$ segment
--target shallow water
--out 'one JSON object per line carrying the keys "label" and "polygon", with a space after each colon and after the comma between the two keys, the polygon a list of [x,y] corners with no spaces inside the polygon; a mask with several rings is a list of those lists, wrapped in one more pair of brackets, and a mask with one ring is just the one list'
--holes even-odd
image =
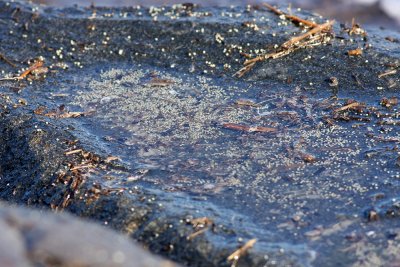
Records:
{"label": "shallow water", "polygon": [[[181,205],[198,206],[202,215],[201,201],[217,205],[221,211],[227,209],[222,216],[236,221],[240,216],[249,235],[257,236],[261,245],[274,246],[304,260],[303,265],[307,266],[314,260],[316,252],[322,258],[334,249],[339,261],[345,261],[346,256],[340,250],[346,241],[343,236],[356,232],[362,236],[376,229],[377,225],[368,225],[362,218],[366,208],[374,204],[374,194],[384,194],[386,199],[396,198],[400,185],[392,183],[400,178],[398,168],[390,163],[396,158],[397,153],[393,145],[378,142],[365,135],[366,131],[379,136],[379,129],[372,128],[373,123],[339,123],[333,128],[326,127],[323,122],[324,116],[331,116],[332,109],[325,107],[335,103],[329,99],[331,92],[309,92],[289,86],[280,86],[267,89],[261,84],[250,84],[238,81],[224,87],[224,79],[215,79],[152,67],[140,66],[119,64],[90,67],[76,73],[70,72],[57,81],[57,88],[50,84],[44,88],[53,88],[51,94],[67,94],[71,100],[50,97],[52,105],[66,104],[72,110],[93,111],[94,115],[71,123],[81,131],[80,138],[92,141],[96,138],[97,148],[108,154],[119,156],[123,163],[130,167],[131,176],[114,180],[109,186],[121,187],[141,185],[171,193],[184,192],[190,197],[174,198],[175,208]],[[271,127],[278,130],[272,133],[248,133],[223,127],[225,123]],[[385,111],[379,104],[380,94],[368,95],[363,97],[357,96],[357,100]],[[391,138],[400,138],[397,126],[393,126]],[[162,85],[152,83],[153,79],[161,79],[168,82]],[[239,105],[241,99],[249,100],[250,105]],[[391,228],[400,227],[400,222],[392,221]],[[352,97],[352,94],[343,93],[339,97]],[[378,239],[386,232],[373,234]],[[325,239],[330,240],[336,244],[325,244]]]}

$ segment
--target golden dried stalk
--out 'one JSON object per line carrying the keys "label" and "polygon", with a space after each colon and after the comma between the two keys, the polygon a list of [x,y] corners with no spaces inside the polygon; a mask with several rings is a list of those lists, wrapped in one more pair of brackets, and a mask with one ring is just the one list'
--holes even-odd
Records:
{"label": "golden dried stalk", "polygon": [[315,34],[321,33],[322,31],[330,29],[332,25],[333,25],[335,21],[333,20],[329,21],[326,22],[326,23],[319,25],[316,27],[299,36],[291,38],[291,39],[284,43],[282,45],[283,48],[288,48]]}
{"label": "golden dried stalk", "polygon": [[247,242],[240,248],[234,252],[230,255],[228,256],[227,260],[231,262],[234,261],[238,261],[240,257],[244,255],[250,248],[252,248],[257,241],[257,239],[252,239]]}
{"label": "golden dried stalk", "polygon": [[287,14],[276,8],[266,3],[262,3],[263,7],[264,6],[276,14],[280,16],[282,15],[286,17],[285,18],[295,23],[300,23],[308,27],[313,28],[318,26],[318,24],[314,22],[307,20],[301,18],[296,16]]}

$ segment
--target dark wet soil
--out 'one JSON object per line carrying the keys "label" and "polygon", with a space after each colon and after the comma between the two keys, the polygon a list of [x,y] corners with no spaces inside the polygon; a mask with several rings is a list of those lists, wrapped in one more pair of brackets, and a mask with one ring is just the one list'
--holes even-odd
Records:
{"label": "dark wet soil", "polygon": [[[238,266],[288,265],[313,266],[359,265],[366,266],[385,265],[397,259],[399,243],[397,235],[400,226],[398,220],[399,158],[397,145],[400,141],[398,103],[400,84],[399,70],[400,62],[399,33],[366,28],[368,35],[349,35],[346,25],[334,24],[334,35],[315,47],[299,49],[282,58],[260,62],[242,78],[232,77],[242,66],[245,56],[272,52],[280,44],[301,31],[298,27],[268,11],[257,8],[201,8],[190,5],[159,8],[71,8],[67,9],[43,8],[0,2],[3,27],[2,54],[18,65],[15,69],[6,62],[0,63],[4,76],[16,75],[18,69],[28,66],[28,61],[40,57],[49,69],[45,76],[29,75],[28,80],[2,82],[3,111],[1,121],[1,165],[0,196],[6,200],[70,211],[78,215],[95,219],[127,233],[146,244],[154,251],[190,266],[229,266],[227,256],[249,239],[258,238],[257,243],[241,261]],[[215,223],[202,225],[208,230],[194,238],[190,235],[198,229],[190,223],[205,216]],[[301,10],[296,15],[322,23],[324,19]],[[362,47],[362,56],[348,56],[349,51]]]}

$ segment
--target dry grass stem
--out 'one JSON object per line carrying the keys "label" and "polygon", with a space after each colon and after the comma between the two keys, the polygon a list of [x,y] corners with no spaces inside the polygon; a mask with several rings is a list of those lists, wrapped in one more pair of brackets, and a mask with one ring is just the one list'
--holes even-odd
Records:
{"label": "dry grass stem", "polygon": [[231,262],[234,262],[234,265],[240,258],[241,257],[251,248],[252,248],[257,241],[257,239],[252,239],[247,242],[240,248],[234,252],[230,255],[228,256],[227,260]]}
{"label": "dry grass stem", "polygon": [[0,81],[14,80],[15,81],[21,80],[25,79],[28,75],[34,72],[39,69],[43,68],[44,62],[39,60],[34,63],[26,70],[23,73],[16,77],[6,78],[4,78],[0,79]]}
{"label": "dry grass stem", "polygon": [[224,128],[234,130],[249,132],[256,132],[269,133],[276,132],[277,130],[276,128],[257,126],[253,126],[243,125],[232,123],[226,123],[221,126]]}
{"label": "dry grass stem", "polygon": [[[250,71],[255,65],[258,62],[264,61],[270,59],[276,59],[287,55],[297,50],[297,49],[321,45],[324,41],[328,32],[331,30],[332,26],[335,23],[334,19],[323,24],[319,24],[313,25],[312,29],[301,35],[294,37],[283,43],[278,51],[258,56],[254,58],[245,60],[243,67],[237,71],[234,75],[240,78]],[[265,5],[278,15],[283,14],[283,12],[267,4]]]}
{"label": "dry grass stem", "polygon": [[70,155],[80,153],[84,151],[81,149],[76,149],[74,150],[63,153],[66,155]]}
{"label": "dry grass stem", "polygon": [[357,102],[353,102],[353,103],[348,104],[342,107],[338,108],[334,110],[334,113],[336,113],[347,110],[355,108],[363,107],[365,106],[361,103]]}
{"label": "dry grass stem", "polygon": [[0,53],[0,59],[2,60],[11,66],[15,68],[17,67],[14,63],[9,60],[6,56]]}
{"label": "dry grass stem", "polygon": [[395,69],[391,69],[393,70],[389,70],[385,72],[378,75],[378,78],[381,78],[389,75],[393,75],[397,73],[397,70]]}
{"label": "dry grass stem", "polygon": [[293,15],[287,14],[276,8],[266,3],[262,3],[262,5],[270,10],[279,16],[283,15],[286,19],[288,19],[293,22],[296,23],[302,24],[308,27],[313,28],[318,26],[318,24],[314,22],[307,20],[301,18]]}
{"label": "dry grass stem", "polygon": [[214,223],[212,220],[207,217],[202,217],[200,218],[192,219],[190,222],[195,230],[196,231],[188,236],[187,235],[187,240],[193,240],[193,239],[209,230],[210,228]]}
{"label": "dry grass stem", "polygon": [[311,36],[312,35],[320,33],[325,30],[329,30],[334,23],[336,21],[332,20],[331,20],[314,28],[299,36],[292,38],[286,42],[282,44],[282,47],[287,48]]}

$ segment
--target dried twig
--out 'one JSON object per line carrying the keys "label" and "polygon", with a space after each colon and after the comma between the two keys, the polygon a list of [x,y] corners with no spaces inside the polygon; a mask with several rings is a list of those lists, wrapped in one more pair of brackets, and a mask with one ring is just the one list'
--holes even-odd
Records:
{"label": "dried twig", "polygon": [[381,78],[389,75],[393,75],[397,73],[397,70],[395,69],[391,69],[393,70],[389,70],[378,75],[378,78]]}
{"label": "dried twig", "polygon": [[63,118],[61,119],[68,118],[77,118],[85,116],[91,113],[85,112],[66,112],[62,113],[54,112],[50,112],[45,114],[44,115],[44,116],[54,118]]}
{"label": "dried twig", "polygon": [[253,68],[256,63],[262,61],[269,59],[274,59],[279,58],[285,56],[298,49],[310,46],[320,45],[324,39],[325,35],[321,33],[330,30],[335,21],[332,20],[320,25],[317,25],[307,32],[299,36],[294,37],[282,44],[277,52],[270,53],[258,56],[252,59],[249,59],[244,62],[244,67],[238,71],[233,75],[240,78],[242,77]]}
{"label": "dried twig", "polygon": [[163,79],[155,77],[150,80],[148,84],[152,87],[165,87],[171,85],[175,83],[173,80],[167,79]]}
{"label": "dried twig", "polygon": [[121,159],[120,158],[115,156],[108,156],[104,161],[107,163],[109,163],[113,161],[117,161]]}
{"label": "dried twig", "polygon": [[195,232],[191,234],[186,238],[189,240],[191,240],[204,233],[215,223],[212,220],[207,217],[200,217],[202,218],[197,218],[190,221],[190,222],[195,230]]}
{"label": "dried twig", "polygon": [[208,228],[204,228],[193,233],[188,236],[187,235],[187,240],[192,240],[199,236],[207,231],[208,231],[209,228],[207,227]]}
{"label": "dried twig", "polygon": [[328,21],[325,23],[317,26],[305,33],[299,36],[293,38],[282,44],[282,47],[287,48],[315,34],[320,33],[325,30],[327,30],[331,28],[335,21],[333,20],[329,21]]}
{"label": "dried twig", "polygon": [[287,50],[283,50],[283,51],[276,52],[267,54],[260,56],[257,57],[249,60],[246,60],[244,63],[245,66],[247,66],[251,64],[255,63],[259,61],[261,61],[272,58],[273,59],[279,58],[286,55],[290,53],[292,51]]}
{"label": "dried twig", "polygon": [[264,55],[258,56],[252,59],[246,60],[244,63],[244,67],[242,68],[233,75],[236,76],[240,78],[243,76],[252,69],[257,62],[262,61],[269,59],[274,59],[282,57],[290,53],[292,51],[288,50],[284,50],[278,52],[266,54]]}
{"label": "dried twig", "polygon": [[253,101],[245,99],[240,99],[235,102],[235,104],[239,106],[256,107],[261,107],[261,105],[253,102]]}
{"label": "dried twig", "polygon": [[346,105],[342,107],[338,108],[334,110],[334,113],[336,113],[347,110],[361,107],[364,107],[364,104],[357,102],[353,102],[351,103]]}
{"label": "dried twig", "polygon": [[17,66],[12,62],[4,55],[0,53],[0,59],[1,59],[8,64],[13,67],[16,68]]}
{"label": "dried twig", "polygon": [[91,164],[83,164],[75,166],[69,170],[72,170],[70,171],[85,169],[91,169],[95,168],[95,166]]}
{"label": "dried twig", "polygon": [[250,126],[237,124],[231,123],[226,123],[222,125],[222,127],[227,129],[243,131],[250,132],[258,132],[269,133],[276,132],[277,130],[276,128],[257,126]]}
{"label": "dried twig", "polygon": [[15,77],[5,78],[0,79],[0,81],[14,80],[15,81],[22,80],[24,79],[30,74],[36,70],[42,68],[44,64],[44,62],[39,60],[40,61],[37,61],[31,66],[21,74],[20,75]]}
{"label": "dried twig", "polygon": [[68,151],[63,154],[68,155],[70,155],[80,153],[84,151],[81,149],[76,149],[74,150]]}
{"label": "dried twig", "polygon": [[355,22],[355,18],[353,18],[352,21],[352,27],[349,31],[348,29],[348,34],[351,35],[356,34],[354,35],[359,35],[366,36],[367,34],[365,30],[361,28],[361,26],[357,23]]}
{"label": "dried twig", "polygon": [[314,22],[307,20],[301,18],[293,15],[287,14],[276,8],[266,3],[262,3],[262,5],[270,10],[279,16],[283,15],[286,18],[290,20],[295,23],[300,23],[306,26],[313,28],[318,26],[318,24]]}
{"label": "dried twig", "polygon": [[240,258],[242,256],[251,248],[252,248],[257,241],[257,239],[252,239],[247,242],[240,248],[234,252],[230,255],[228,256],[227,260],[234,263],[235,266],[236,264],[236,263]]}

